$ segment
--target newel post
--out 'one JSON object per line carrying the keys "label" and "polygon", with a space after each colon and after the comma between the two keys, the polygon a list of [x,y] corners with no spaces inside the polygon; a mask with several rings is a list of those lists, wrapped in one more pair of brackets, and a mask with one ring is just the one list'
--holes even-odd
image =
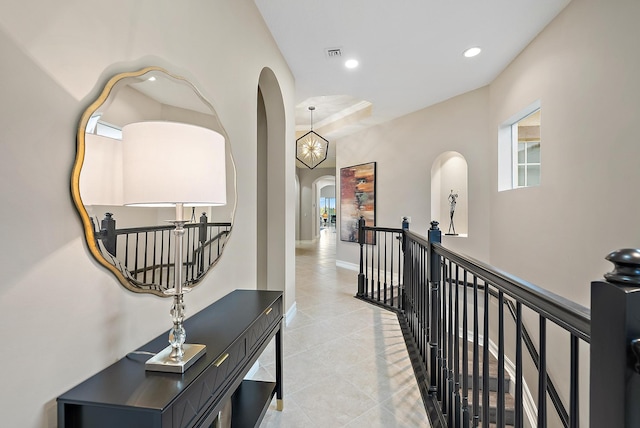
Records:
{"label": "newel post", "polygon": [[437,374],[442,363],[439,361],[438,342],[438,332],[440,328],[440,280],[440,275],[441,271],[440,264],[440,257],[433,249],[431,244],[436,243],[441,243],[441,231],[438,226],[440,224],[436,221],[431,221],[431,227],[428,231],[428,240],[430,245],[428,249],[429,261],[427,268],[427,273],[431,297],[430,307],[431,319],[429,323],[429,344],[430,364],[429,371],[431,375],[429,390],[432,394],[437,392]]}
{"label": "newel post", "polygon": [[403,232],[400,238],[402,241],[402,247],[403,253],[406,249],[406,241],[404,231],[409,230],[409,222],[407,217],[405,216],[402,221],[401,228]]}
{"label": "newel post", "polygon": [[358,223],[358,241],[360,248],[360,258],[358,280],[358,287],[357,296],[363,296],[364,294],[365,278],[363,268],[363,262],[364,252],[363,252],[365,241],[365,229],[364,231],[365,224],[365,220],[363,216],[360,216]]}
{"label": "newel post", "polygon": [[610,254],[605,258],[614,264],[614,271],[605,274],[605,281],[593,281],[591,287],[590,400],[590,426],[595,428],[604,427],[615,427],[628,428],[640,426],[640,329],[640,249],[623,249]]}
{"label": "newel post", "polygon": [[106,212],[104,218],[101,222],[101,228],[100,233],[103,244],[105,248],[111,255],[116,256],[117,237],[116,232],[116,221],[113,217],[113,214]]}
{"label": "newel post", "polygon": [[[434,252],[430,245],[429,250],[429,255],[430,257],[428,267],[428,277],[430,282],[440,283],[440,272],[441,272],[439,260],[439,256]],[[440,222],[434,221],[431,222],[431,227],[428,231],[428,239],[429,243],[441,243],[441,239],[442,233],[438,226]]]}

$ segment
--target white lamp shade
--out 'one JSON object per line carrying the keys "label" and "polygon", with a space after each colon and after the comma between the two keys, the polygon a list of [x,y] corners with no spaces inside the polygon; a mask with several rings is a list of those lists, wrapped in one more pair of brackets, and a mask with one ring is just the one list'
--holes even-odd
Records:
{"label": "white lamp shade", "polygon": [[226,204],[225,140],[221,134],[207,128],[181,123],[158,121],[130,123],[123,127],[123,197],[124,205],[142,206],[173,206],[179,202],[187,206],[214,206]]}

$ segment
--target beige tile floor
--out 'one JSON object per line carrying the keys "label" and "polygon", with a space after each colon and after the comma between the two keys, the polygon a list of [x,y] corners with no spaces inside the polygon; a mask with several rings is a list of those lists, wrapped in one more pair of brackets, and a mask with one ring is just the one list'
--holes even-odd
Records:
{"label": "beige tile floor", "polygon": [[[270,406],[261,425],[262,428],[357,427],[377,428],[408,427],[430,427],[427,418],[396,315],[354,298],[357,285],[357,272],[335,267],[335,228],[321,230],[321,240],[312,244],[298,244],[296,251],[296,293],[297,313],[285,329],[283,338],[284,408],[282,412],[275,411],[275,401]],[[260,360],[260,368],[253,378],[267,380],[274,379],[274,353],[271,347]]]}

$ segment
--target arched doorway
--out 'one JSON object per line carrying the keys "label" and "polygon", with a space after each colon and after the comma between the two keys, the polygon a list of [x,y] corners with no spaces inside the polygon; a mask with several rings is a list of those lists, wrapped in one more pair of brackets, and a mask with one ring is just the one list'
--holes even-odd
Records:
{"label": "arched doorway", "polygon": [[[287,234],[286,199],[286,138],[284,101],[275,74],[266,67],[260,74],[257,93],[257,114],[256,213],[256,283],[258,289],[284,290],[287,282],[287,257],[286,238]],[[294,298],[294,292],[292,296],[286,296],[287,300]]]}
{"label": "arched doorway", "polygon": [[326,175],[316,179],[313,183],[313,203],[315,208],[312,212],[313,214],[312,221],[314,233],[314,237],[319,237],[321,229],[333,227],[335,233],[336,198],[335,193],[335,176],[330,176]]}

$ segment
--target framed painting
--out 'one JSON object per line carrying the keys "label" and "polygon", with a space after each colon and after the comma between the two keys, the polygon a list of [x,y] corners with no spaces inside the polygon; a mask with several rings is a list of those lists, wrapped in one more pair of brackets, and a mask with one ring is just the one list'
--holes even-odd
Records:
{"label": "framed painting", "polygon": [[[376,162],[369,163],[346,167],[340,169],[340,240],[350,242],[358,242],[358,221],[361,215],[364,217],[366,226],[375,226],[376,186]],[[374,244],[374,232],[367,234],[366,243]]]}

